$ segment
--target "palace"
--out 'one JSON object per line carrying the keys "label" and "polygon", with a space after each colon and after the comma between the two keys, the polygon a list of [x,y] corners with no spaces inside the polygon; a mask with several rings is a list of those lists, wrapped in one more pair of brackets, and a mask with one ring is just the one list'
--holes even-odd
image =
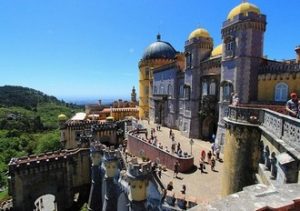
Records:
{"label": "palace", "polygon": [[267,59],[263,54],[264,36],[266,29],[266,17],[257,6],[247,2],[243,2],[231,10],[223,23],[221,31],[222,43],[216,45],[207,30],[203,28],[197,28],[189,34],[184,46],[184,52],[177,52],[170,43],[161,40],[161,36],[157,34],[157,41],[147,47],[139,63],[139,114],[141,119],[145,118],[168,127],[178,129],[187,137],[210,139],[213,134],[217,134],[217,140],[221,145],[224,141],[224,123],[223,118],[227,113],[232,94],[237,93],[240,105],[267,108],[278,111],[284,111],[284,104],[288,99],[290,91],[300,93],[300,46],[296,47],[296,59],[281,61]]}

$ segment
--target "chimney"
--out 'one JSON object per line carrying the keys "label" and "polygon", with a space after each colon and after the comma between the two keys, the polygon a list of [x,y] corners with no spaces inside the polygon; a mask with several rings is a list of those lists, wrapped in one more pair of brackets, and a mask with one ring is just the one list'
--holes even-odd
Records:
{"label": "chimney", "polygon": [[297,55],[296,56],[296,62],[299,63],[300,63],[300,45],[298,45],[297,47],[296,45],[295,51]]}

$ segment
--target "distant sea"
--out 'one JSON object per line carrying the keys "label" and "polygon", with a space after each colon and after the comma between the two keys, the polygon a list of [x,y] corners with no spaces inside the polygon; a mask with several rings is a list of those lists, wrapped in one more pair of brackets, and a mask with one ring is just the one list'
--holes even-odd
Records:
{"label": "distant sea", "polygon": [[[63,97],[59,98],[61,99],[68,103],[73,103],[79,105],[93,104],[97,104],[99,101],[99,99],[93,98],[83,98],[75,97],[77,98],[69,97]],[[114,99],[101,99],[101,104],[105,105],[109,105],[113,103],[115,101],[119,99],[120,98],[116,98]],[[129,100],[127,99],[121,99],[124,100]]]}

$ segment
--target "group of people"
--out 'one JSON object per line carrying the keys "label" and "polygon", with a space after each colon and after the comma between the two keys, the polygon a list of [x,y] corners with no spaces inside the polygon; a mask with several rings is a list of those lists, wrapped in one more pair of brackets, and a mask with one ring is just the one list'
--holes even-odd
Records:
{"label": "group of people", "polygon": [[300,100],[298,98],[296,93],[294,92],[290,94],[291,99],[287,101],[286,106],[286,110],[290,116],[297,118],[300,118]]}
{"label": "group of people", "polygon": [[[202,174],[206,168],[205,164],[207,164],[211,166],[211,170],[214,171],[215,171],[216,162],[217,160],[221,161],[220,156],[220,152],[219,148],[216,148],[215,145],[214,143],[211,148],[213,149],[211,150],[209,150],[207,154],[205,150],[202,150],[200,154],[199,168]],[[206,162],[206,158],[207,156],[207,160]]]}

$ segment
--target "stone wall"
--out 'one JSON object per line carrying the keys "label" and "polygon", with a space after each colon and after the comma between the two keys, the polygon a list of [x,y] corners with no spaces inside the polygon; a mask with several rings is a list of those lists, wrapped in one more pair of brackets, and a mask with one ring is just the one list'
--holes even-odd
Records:
{"label": "stone wall", "polygon": [[143,156],[149,158],[150,160],[159,162],[160,164],[165,166],[169,169],[174,169],[174,165],[176,161],[178,161],[180,166],[179,168],[179,172],[185,172],[190,170],[194,165],[194,157],[189,157],[185,158],[183,157],[179,157],[174,154],[169,153],[150,144],[137,137],[137,136],[132,134],[128,134],[127,148],[130,153],[136,156],[141,157]]}

